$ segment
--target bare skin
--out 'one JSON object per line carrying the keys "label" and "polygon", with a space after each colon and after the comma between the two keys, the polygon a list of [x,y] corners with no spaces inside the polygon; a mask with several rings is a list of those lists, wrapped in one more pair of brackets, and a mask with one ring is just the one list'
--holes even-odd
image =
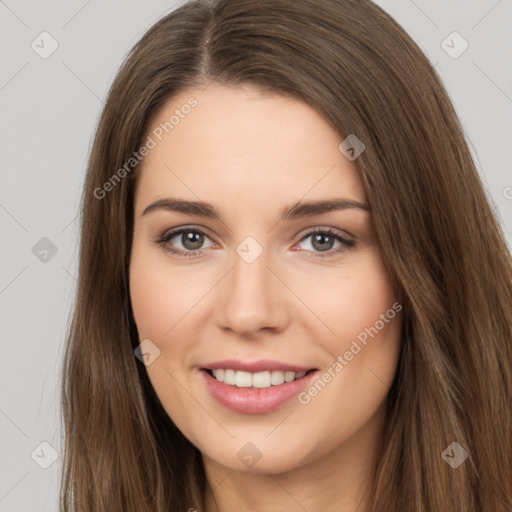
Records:
{"label": "bare skin", "polygon": [[[166,411],[185,436],[202,452],[210,490],[206,497],[206,511],[267,511],[352,512],[363,510],[367,480],[380,441],[388,390],[396,373],[402,328],[402,314],[375,240],[370,211],[358,207],[345,208],[294,219],[279,220],[282,210],[298,202],[339,198],[367,204],[356,166],[337,149],[343,139],[314,109],[295,99],[264,94],[250,87],[230,88],[213,84],[204,89],[188,89],[166,103],[151,121],[147,136],[193,96],[198,104],[144,157],[135,197],[135,224],[130,266],[130,294],[140,340],[149,339],[161,352],[145,369]],[[268,359],[318,369],[318,378],[330,372],[331,379],[317,391],[296,396],[269,412],[254,414],[236,412],[219,403],[205,386],[204,366],[209,362],[227,359],[250,361]],[[158,208],[142,215],[147,206],[163,198],[208,202],[217,207],[221,220]],[[248,250],[264,249],[250,264],[235,250],[250,236],[258,245],[241,245]],[[162,235],[182,226],[190,229],[195,246],[181,233],[158,245]],[[248,442],[260,459],[251,466],[237,455]],[[332,230],[320,242],[313,230]],[[195,254],[191,257],[169,252],[166,248]],[[332,368],[337,360],[342,370]],[[372,337],[365,330],[373,326]]]}

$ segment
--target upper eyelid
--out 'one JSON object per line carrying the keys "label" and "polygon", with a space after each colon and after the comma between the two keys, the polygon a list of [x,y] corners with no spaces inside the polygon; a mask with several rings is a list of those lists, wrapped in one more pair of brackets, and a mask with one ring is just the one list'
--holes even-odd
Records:
{"label": "upper eyelid", "polygon": [[211,239],[211,237],[206,229],[201,227],[188,226],[179,227],[170,229],[163,232],[159,238],[163,238],[170,239],[183,233],[184,232],[189,231],[202,233]]}

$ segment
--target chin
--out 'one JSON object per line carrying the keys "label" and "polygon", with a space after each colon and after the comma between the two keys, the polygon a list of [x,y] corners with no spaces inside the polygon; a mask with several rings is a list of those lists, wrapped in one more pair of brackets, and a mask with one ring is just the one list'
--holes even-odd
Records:
{"label": "chin", "polygon": [[295,442],[288,438],[282,437],[277,437],[273,440],[265,439],[265,434],[258,438],[247,436],[243,442],[240,438],[235,438],[228,444],[219,444],[213,451],[211,446],[206,450],[201,450],[205,461],[210,461],[214,464],[222,466],[232,471],[256,474],[281,474],[299,468],[308,462],[308,453],[319,453],[311,447],[306,449],[303,445],[303,440],[299,439]]}

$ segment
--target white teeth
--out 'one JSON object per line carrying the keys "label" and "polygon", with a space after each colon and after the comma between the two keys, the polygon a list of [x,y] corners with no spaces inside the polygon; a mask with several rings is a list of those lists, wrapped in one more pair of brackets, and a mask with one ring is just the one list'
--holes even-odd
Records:
{"label": "white teeth", "polygon": [[285,372],[284,376],[285,382],[290,382],[294,380],[295,378],[295,372],[291,372],[287,371],[289,372]]}
{"label": "white teeth", "polygon": [[271,374],[271,384],[274,385],[279,385],[284,383],[285,382],[285,378],[284,377],[285,373],[282,371],[272,371]]}
{"label": "white teeth", "polygon": [[212,371],[213,375],[215,379],[226,384],[238,387],[268,388],[272,386],[280,385],[286,382],[291,382],[305,376],[306,371],[296,372],[286,371],[288,372],[278,371],[266,371],[254,373],[243,371],[236,371],[232,369],[217,369]]}
{"label": "white teeth", "polygon": [[235,385],[238,387],[251,387],[252,385],[252,374],[248,372],[242,371],[237,371],[235,375]]}
{"label": "white teeth", "polygon": [[228,370],[224,370],[224,378],[223,382],[230,385],[235,385],[235,371],[231,369],[226,369]]}
{"label": "white teeth", "polygon": [[271,381],[270,372],[266,371],[267,372],[262,372],[256,373],[252,375],[252,383],[253,387],[260,388],[266,388],[271,386]]}

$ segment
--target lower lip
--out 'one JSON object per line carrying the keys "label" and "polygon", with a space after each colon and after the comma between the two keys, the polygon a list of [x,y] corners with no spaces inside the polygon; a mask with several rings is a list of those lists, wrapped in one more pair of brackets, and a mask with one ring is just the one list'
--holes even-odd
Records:
{"label": "lower lip", "polygon": [[245,388],[228,385],[217,380],[209,374],[206,370],[202,369],[201,372],[205,379],[206,384],[210,392],[219,403],[232,411],[249,414],[259,414],[273,411],[301,392],[318,372],[317,370],[313,371],[301,378],[291,382],[267,388]]}

